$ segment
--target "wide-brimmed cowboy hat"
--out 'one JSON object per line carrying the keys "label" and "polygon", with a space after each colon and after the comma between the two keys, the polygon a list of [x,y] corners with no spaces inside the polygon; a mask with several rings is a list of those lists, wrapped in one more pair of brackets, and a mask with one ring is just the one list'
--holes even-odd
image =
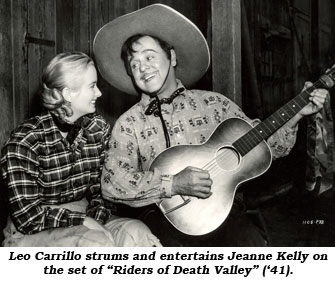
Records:
{"label": "wide-brimmed cowboy hat", "polygon": [[175,10],[168,6],[160,4],[155,4],[117,18],[102,27],[96,34],[93,45],[93,51],[98,68],[103,78],[113,86],[126,93],[131,94],[138,94],[133,85],[132,80],[127,73],[121,58],[121,48],[125,41],[130,37],[136,34],[145,34],[157,37],[165,41],[174,47],[177,58],[176,77],[181,80],[185,86],[189,86],[195,83],[204,75],[208,68],[210,60],[209,49],[206,40],[199,29],[187,18]]}

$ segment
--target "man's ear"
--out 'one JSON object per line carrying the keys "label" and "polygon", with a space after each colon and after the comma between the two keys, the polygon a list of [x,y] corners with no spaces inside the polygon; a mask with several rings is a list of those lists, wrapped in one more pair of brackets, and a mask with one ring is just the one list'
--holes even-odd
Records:
{"label": "man's ear", "polygon": [[171,64],[174,68],[177,64],[177,61],[176,54],[174,50],[175,49],[172,49],[170,50],[171,54]]}
{"label": "man's ear", "polygon": [[62,90],[62,94],[64,98],[67,102],[71,102],[71,98],[70,89],[66,87]]}

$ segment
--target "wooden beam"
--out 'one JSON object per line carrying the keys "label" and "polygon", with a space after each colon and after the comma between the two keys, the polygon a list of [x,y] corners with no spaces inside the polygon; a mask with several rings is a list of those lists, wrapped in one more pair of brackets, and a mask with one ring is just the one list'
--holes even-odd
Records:
{"label": "wooden beam", "polygon": [[12,129],[12,125],[14,118],[13,110],[14,108],[13,83],[12,60],[13,51],[12,42],[13,42],[11,24],[11,5],[10,0],[0,1],[0,11],[1,15],[0,22],[0,89],[1,106],[0,117],[1,121],[0,132],[0,141],[1,147],[7,139]]}
{"label": "wooden beam", "polygon": [[311,3],[311,43],[312,71],[312,76],[310,79],[313,81],[317,79],[319,77],[320,73],[320,32],[319,11],[319,0],[312,0]]}
{"label": "wooden beam", "polygon": [[240,0],[211,0],[212,8],[212,70],[213,90],[223,94],[241,106],[242,101],[241,88],[241,5]]}

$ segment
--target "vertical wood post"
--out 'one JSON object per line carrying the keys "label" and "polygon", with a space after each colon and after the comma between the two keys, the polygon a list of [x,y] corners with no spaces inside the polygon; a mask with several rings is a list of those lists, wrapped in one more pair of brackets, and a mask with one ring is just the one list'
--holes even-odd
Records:
{"label": "vertical wood post", "polygon": [[319,9],[319,0],[312,0],[311,3],[311,43],[312,71],[312,80],[316,80],[319,77],[320,73],[320,36]]}
{"label": "vertical wood post", "polygon": [[11,65],[12,53],[12,46],[13,38],[12,40],[11,17],[11,5],[10,0],[0,1],[0,14],[1,12],[0,21],[0,92],[1,106],[0,117],[1,121],[0,132],[0,146],[2,146],[7,138],[11,130],[11,124],[14,120],[14,116],[13,112],[14,108],[13,85],[12,64]]}
{"label": "vertical wood post", "polygon": [[212,12],[212,71],[213,91],[220,92],[241,106],[242,101],[241,90],[241,5],[240,0],[211,0]]}

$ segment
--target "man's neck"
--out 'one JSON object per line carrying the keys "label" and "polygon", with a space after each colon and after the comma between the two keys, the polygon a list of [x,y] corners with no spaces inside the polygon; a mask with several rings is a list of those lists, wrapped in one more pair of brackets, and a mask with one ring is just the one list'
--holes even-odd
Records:
{"label": "man's neck", "polygon": [[167,83],[158,93],[154,95],[150,95],[150,97],[152,97],[157,96],[160,100],[164,98],[168,98],[177,90],[178,84],[176,80],[175,80],[171,83]]}

